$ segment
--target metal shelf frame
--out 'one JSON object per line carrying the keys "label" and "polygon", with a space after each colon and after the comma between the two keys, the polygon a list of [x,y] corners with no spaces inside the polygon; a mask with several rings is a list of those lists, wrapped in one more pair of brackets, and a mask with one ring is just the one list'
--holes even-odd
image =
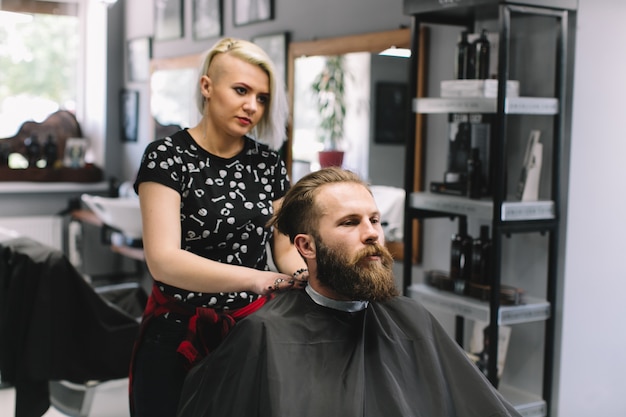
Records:
{"label": "metal shelf frame", "polygon": [[[491,147],[491,162],[493,166],[493,194],[490,202],[493,249],[492,277],[500,277],[503,238],[512,233],[540,232],[549,234],[546,294],[549,312],[545,321],[545,338],[543,380],[543,400],[546,404],[546,416],[549,412],[552,396],[555,338],[555,320],[557,293],[558,264],[562,189],[563,148],[571,107],[566,92],[570,83],[568,66],[572,62],[568,54],[571,47],[568,43],[569,31],[575,15],[576,1],[566,1],[562,8],[530,5],[511,4],[505,1],[480,1],[468,2],[460,7],[439,8],[421,12],[416,1],[405,0],[405,11],[412,15],[411,30],[412,34],[409,91],[417,91],[418,62],[421,26],[427,24],[443,24],[463,26],[471,31],[478,15],[490,14],[498,18],[499,32],[498,71],[498,95],[495,101],[495,121]],[[547,219],[533,219],[514,222],[502,219],[502,209],[506,203],[506,135],[508,123],[507,115],[526,113],[511,111],[507,101],[506,89],[509,78],[509,55],[511,36],[511,18],[517,15],[531,15],[555,18],[557,27],[555,67],[554,98],[543,101],[554,110],[544,114],[553,114],[551,193],[553,216]],[[413,218],[422,221],[427,218],[467,216],[472,217],[472,213],[443,210],[419,203],[415,203],[413,198],[407,198],[405,205],[405,231],[403,286],[405,295],[409,295],[412,282],[412,252]],[[442,112],[446,105],[454,109],[453,99],[426,99],[414,98],[410,115]],[[409,140],[406,151],[405,188],[408,196],[412,196],[416,187],[413,175],[416,163],[412,160],[417,145]],[[489,306],[489,323],[498,323],[501,313],[500,299],[500,278],[493,283]],[[490,344],[488,372],[490,381],[497,387],[497,362],[498,342]],[[490,340],[497,341],[498,326],[490,326]],[[408,137],[416,137],[416,123],[410,123]],[[493,100],[479,103],[493,109]],[[457,314],[457,327],[463,324],[463,317]],[[475,105],[469,100],[465,100],[460,106]],[[457,338],[464,332],[457,328]],[[474,9],[481,9],[480,14]]]}

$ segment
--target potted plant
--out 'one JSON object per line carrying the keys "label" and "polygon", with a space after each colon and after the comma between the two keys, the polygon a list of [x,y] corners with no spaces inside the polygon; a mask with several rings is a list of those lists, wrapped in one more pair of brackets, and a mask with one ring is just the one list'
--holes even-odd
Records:
{"label": "potted plant", "polygon": [[346,74],[344,70],[344,55],[327,56],[323,70],[315,78],[311,87],[316,96],[318,109],[321,119],[318,129],[318,138],[325,146],[318,156],[321,167],[342,165],[344,152],[341,148],[344,130],[344,120],[346,112],[345,95],[345,88]]}

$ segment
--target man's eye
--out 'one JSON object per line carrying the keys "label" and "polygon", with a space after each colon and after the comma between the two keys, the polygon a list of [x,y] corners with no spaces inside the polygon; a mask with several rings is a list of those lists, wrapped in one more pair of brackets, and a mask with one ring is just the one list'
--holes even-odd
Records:
{"label": "man's eye", "polygon": [[378,218],[374,218],[370,220],[372,224],[376,224],[380,223],[380,219]]}

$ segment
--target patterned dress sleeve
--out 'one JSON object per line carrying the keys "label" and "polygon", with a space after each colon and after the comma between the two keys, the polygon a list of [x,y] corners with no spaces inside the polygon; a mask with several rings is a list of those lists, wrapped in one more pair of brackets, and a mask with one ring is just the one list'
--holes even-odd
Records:
{"label": "patterned dress sleeve", "polygon": [[178,156],[176,155],[174,141],[169,137],[149,143],[143,155],[140,166],[134,186],[136,193],[141,182],[155,182],[164,185],[181,193],[181,187],[180,182],[183,176],[184,169],[184,165]]}

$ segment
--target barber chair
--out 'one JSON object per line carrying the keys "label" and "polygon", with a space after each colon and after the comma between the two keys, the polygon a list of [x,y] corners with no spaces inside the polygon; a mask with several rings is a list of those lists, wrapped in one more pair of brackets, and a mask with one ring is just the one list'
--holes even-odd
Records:
{"label": "barber chair", "polygon": [[139,283],[117,284],[93,288],[73,266],[62,252],[25,237],[0,239],[0,373],[2,380],[14,385],[16,393],[15,417],[41,417],[51,405],[71,417],[88,417],[95,388],[102,382],[127,378],[134,341],[138,335],[140,319],[147,297]]}

